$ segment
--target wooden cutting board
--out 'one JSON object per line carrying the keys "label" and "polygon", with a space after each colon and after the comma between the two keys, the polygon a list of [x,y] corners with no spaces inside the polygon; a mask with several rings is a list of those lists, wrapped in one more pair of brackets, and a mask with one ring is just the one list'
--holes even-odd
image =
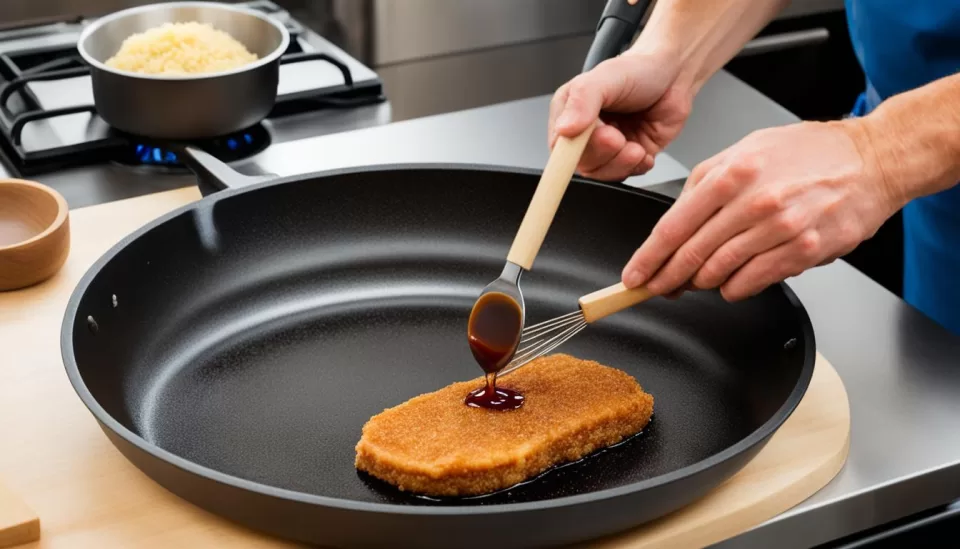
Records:
{"label": "wooden cutting board", "polygon": [[[229,547],[290,547],[294,546],[247,530],[197,508],[167,492],[132,466],[110,443],[72,389],[63,367],[59,350],[59,332],[68,297],[87,268],[120,238],[160,215],[200,197],[195,188],[188,188],[71,211],[72,249],[64,268],[45,284],[0,295],[0,477],[42,520],[41,539],[22,547],[108,549],[112,548]],[[819,355],[814,377],[802,403],[759,455],[734,477],[702,499],[676,513],[628,533],[590,544],[613,549],[629,549],[699,547],[729,538],[798,504],[830,481],[842,467],[848,451],[850,420],[847,394],[834,368]]]}
{"label": "wooden cutting board", "polygon": [[7,548],[37,540],[40,532],[39,518],[17,495],[0,485],[0,548]]}

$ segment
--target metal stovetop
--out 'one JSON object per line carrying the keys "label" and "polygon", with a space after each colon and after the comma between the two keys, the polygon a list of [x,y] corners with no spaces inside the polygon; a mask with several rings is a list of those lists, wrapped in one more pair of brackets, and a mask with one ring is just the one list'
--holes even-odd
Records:
{"label": "metal stovetop", "polygon": [[[159,143],[143,142],[111,130],[95,113],[89,76],[81,75],[46,81],[27,81],[8,97],[0,111],[0,177],[22,177],[49,185],[62,193],[73,208],[192,185],[196,180],[177,165],[167,166],[170,155]],[[257,0],[246,4],[284,22],[292,34],[292,45],[286,56],[327,55],[335,61],[319,59],[281,65],[277,107],[264,122],[240,134],[203,144],[222,152],[225,160],[240,161],[257,152],[267,152],[286,142],[384,124],[390,121],[390,104],[384,99],[378,74],[291,17],[288,13],[269,1]],[[0,32],[0,90],[9,83],[40,71],[84,71],[75,54],[76,40],[89,21],[76,20]],[[10,131],[15,121],[29,112],[41,118],[24,124],[16,140]],[[44,118],[56,109],[81,109],[91,106],[82,112]],[[349,106],[332,106],[327,99],[331,97],[353,99]],[[344,71],[349,71],[353,87],[344,86]]]}

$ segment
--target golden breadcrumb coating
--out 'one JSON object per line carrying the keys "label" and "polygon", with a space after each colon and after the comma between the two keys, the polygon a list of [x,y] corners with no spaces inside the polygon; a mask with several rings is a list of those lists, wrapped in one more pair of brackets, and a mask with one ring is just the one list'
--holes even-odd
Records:
{"label": "golden breadcrumb coating", "polygon": [[356,468],[396,486],[401,490],[432,496],[475,496],[508,488],[538,475],[551,467],[579,459],[641,431],[648,423],[653,412],[653,397],[645,392],[633,377],[623,371],[562,353],[540,358],[498,381],[498,385],[521,392],[526,400],[518,410],[496,411],[465,406],[464,400],[469,392],[483,385],[483,378],[453,384],[434,392],[418,396],[373,417],[363,427],[362,436],[356,447]]}

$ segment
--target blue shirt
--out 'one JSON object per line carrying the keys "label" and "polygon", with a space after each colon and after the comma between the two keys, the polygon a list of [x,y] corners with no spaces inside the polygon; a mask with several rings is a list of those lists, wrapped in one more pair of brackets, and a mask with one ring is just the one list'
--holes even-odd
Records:
{"label": "blue shirt", "polygon": [[[846,0],[847,17],[853,46],[867,79],[866,90],[860,97],[851,113],[856,116],[867,114],[885,99],[960,71],[960,0]],[[904,297],[906,301],[955,333],[960,334],[960,185],[948,190],[912,201],[903,210],[904,232]]]}

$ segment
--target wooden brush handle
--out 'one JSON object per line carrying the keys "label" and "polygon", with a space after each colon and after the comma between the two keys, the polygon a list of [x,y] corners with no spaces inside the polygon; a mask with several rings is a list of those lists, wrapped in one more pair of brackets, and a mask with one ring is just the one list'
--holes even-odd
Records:
{"label": "wooden brush handle", "polygon": [[593,124],[581,134],[574,138],[559,137],[552,151],[529,206],[507,257],[509,261],[529,271],[549,229],[558,207],[588,141],[597,125]]}
{"label": "wooden brush handle", "polygon": [[645,286],[629,289],[621,282],[586,295],[578,300],[586,322],[590,323],[649,299],[652,295]]}

